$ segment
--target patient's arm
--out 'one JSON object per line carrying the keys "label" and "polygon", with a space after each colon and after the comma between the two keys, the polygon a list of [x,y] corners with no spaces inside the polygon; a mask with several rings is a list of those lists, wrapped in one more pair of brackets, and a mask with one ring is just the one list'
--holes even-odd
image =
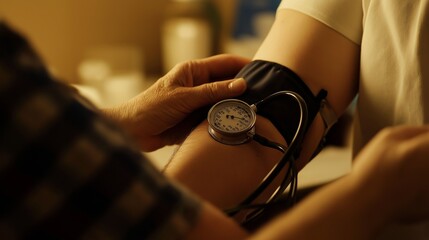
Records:
{"label": "patient's arm", "polygon": [[[357,89],[359,46],[355,44],[327,26],[303,14],[290,10],[279,10],[274,24],[269,34],[254,58],[277,62],[290,68],[299,75],[315,94],[322,88],[328,90],[328,99],[337,115],[341,114],[350,102],[356,93]],[[185,141],[174,157],[166,172],[170,176],[184,183],[191,189],[219,207],[225,208],[236,204],[245,198],[252,191],[280,157],[276,151],[262,146],[254,142],[237,146],[229,146],[221,144],[212,139],[207,132],[207,122],[202,122]],[[321,118],[318,114],[306,135],[303,145],[303,149],[297,163],[299,170],[304,167],[322,137],[324,128]],[[257,133],[275,141],[284,142],[284,140],[271,123],[262,117],[258,117],[256,129]]]}

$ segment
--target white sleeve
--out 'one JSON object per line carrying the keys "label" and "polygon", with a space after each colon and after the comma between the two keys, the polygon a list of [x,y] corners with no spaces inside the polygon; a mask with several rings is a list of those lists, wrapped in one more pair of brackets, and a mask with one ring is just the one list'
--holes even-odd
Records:
{"label": "white sleeve", "polygon": [[283,0],[278,9],[291,9],[305,14],[325,24],[331,28],[337,31],[355,43],[360,45],[362,36],[363,14],[362,0]]}

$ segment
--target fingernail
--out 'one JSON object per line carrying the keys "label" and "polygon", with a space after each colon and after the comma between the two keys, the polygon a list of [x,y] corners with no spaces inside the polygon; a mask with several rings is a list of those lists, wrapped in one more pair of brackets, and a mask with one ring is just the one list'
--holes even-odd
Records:
{"label": "fingernail", "polygon": [[236,79],[231,82],[230,82],[228,86],[229,90],[236,92],[240,92],[245,90],[246,86],[246,82],[243,78],[240,78]]}

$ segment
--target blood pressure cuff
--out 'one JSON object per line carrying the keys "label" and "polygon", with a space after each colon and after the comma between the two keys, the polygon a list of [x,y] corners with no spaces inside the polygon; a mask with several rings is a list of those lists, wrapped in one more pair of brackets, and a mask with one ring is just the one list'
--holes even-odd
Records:
{"label": "blood pressure cuff", "polygon": [[[302,81],[298,75],[288,68],[277,63],[260,60],[256,60],[251,62],[247,65],[237,74],[236,78],[244,78],[247,83],[247,91],[238,98],[250,104],[253,104],[265,98],[274,93],[281,91],[292,91],[300,95],[304,100],[307,106],[308,114],[307,124],[304,129],[306,133],[320,108],[321,102],[326,96],[327,92],[323,90],[315,97],[306,84]],[[298,128],[301,115],[300,107],[297,101],[291,97],[285,97],[281,98],[274,98],[257,109],[258,114],[269,119],[279,131],[285,139],[288,144],[290,144]]]}

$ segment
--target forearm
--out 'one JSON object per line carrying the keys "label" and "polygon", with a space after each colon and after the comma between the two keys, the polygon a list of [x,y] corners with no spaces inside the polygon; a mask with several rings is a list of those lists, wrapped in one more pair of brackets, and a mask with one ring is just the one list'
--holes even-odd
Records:
{"label": "forearm", "polygon": [[108,108],[104,108],[100,109],[101,114],[108,118],[109,119],[118,123],[122,125],[122,120],[125,116],[124,115],[125,111],[121,111],[119,107],[112,107]]}
{"label": "forearm", "polygon": [[252,239],[331,239],[371,239],[375,238],[378,232],[388,223],[389,211],[380,196],[380,190],[366,184],[362,181],[357,180],[354,176],[349,175],[329,185],[310,196],[286,214],[282,215],[259,231]]}
{"label": "forearm", "polygon": [[[218,207],[224,208],[233,207],[241,201],[254,190],[267,173],[282,156],[280,152],[270,148],[264,147],[253,141],[245,144],[233,146],[222,144],[214,140],[209,134],[207,130],[207,122],[202,122],[190,135],[181,146],[166,169],[166,174],[186,185],[189,188]],[[262,118],[257,118],[256,132],[274,141],[284,144],[283,138],[268,121]]]}
{"label": "forearm", "polygon": [[199,219],[193,228],[186,237],[186,239],[191,240],[195,239],[196,240],[204,239],[205,240],[220,240],[218,239],[227,240],[236,240],[245,239],[248,237],[248,233],[244,230],[234,221],[226,216],[215,207],[208,203],[203,203]]}

